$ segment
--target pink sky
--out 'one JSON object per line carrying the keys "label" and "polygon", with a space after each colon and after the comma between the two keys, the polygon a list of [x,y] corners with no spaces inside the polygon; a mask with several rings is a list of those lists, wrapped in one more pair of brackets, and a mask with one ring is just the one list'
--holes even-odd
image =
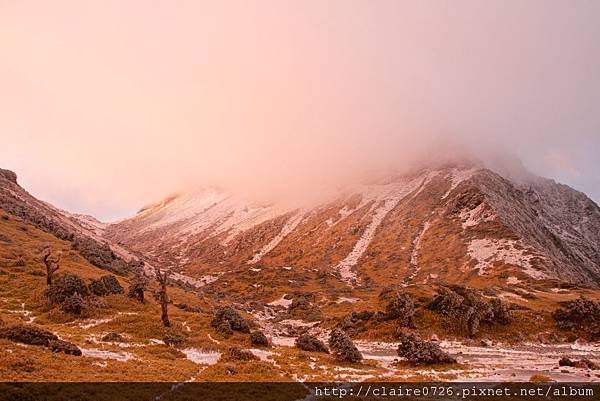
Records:
{"label": "pink sky", "polygon": [[15,170],[24,186],[36,195],[63,208],[111,219],[132,214],[141,206],[188,185],[215,184],[284,190],[291,186],[331,179],[355,170],[399,162],[436,143],[450,140],[482,147],[503,148],[518,155],[533,172],[561,180],[600,200],[600,23],[600,1],[347,1],[53,1],[49,2],[0,0],[0,167]]}

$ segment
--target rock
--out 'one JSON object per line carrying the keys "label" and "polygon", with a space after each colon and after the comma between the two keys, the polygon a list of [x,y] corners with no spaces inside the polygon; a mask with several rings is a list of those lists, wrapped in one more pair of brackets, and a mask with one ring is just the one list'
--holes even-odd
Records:
{"label": "rock", "polygon": [[114,275],[105,275],[96,280],[92,280],[89,286],[89,290],[94,294],[100,296],[105,296],[115,294],[123,294],[124,290],[117,279]]}
{"label": "rock", "polygon": [[251,344],[255,346],[259,346],[268,347],[270,346],[269,341],[265,334],[261,331],[255,331],[251,333],[250,338]]}
{"label": "rock", "polygon": [[15,184],[17,184],[17,174],[12,171],[4,169],[0,169],[0,176]]}
{"label": "rock", "polygon": [[102,337],[101,341],[105,342],[109,342],[124,343],[128,341],[120,334],[114,332],[110,332]]}
{"label": "rock", "polygon": [[28,325],[18,324],[17,325],[5,326],[0,327],[0,338],[5,338],[11,341],[31,345],[48,346],[51,340],[58,340],[58,337],[54,334],[37,326],[29,324]]}
{"label": "rock", "polygon": [[77,346],[69,342],[61,340],[50,340],[48,346],[53,352],[62,352],[68,355],[81,356],[82,352]]}
{"label": "rock", "polygon": [[411,363],[417,365],[445,364],[450,363],[456,363],[456,360],[448,354],[442,350],[438,344],[433,342],[420,340],[413,334],[407,335],[405,334],[400,337],[401,342],[397,349],[398,356],[405,358]]}
{"label": "rock", "polygon": [[481,339],[480,345],[483,347],[490,347],[494,344],[493,343],[491,340],[487,339],[483,339],[482,341]]}
{"label": "rock", "polygon": [[45,293],[51,302],[57,304],[61,304],[77,293],[80,297],[85,297],[89,295],[89,291],[83,279],[74,274],[64,274],[58,276],[46,290]]}
{"label": "rock", "polygon": [[304,351],[329,353],[329,351],[325,344],[315,336],[307,334],[304,334],[295,339],[295,346],[300,349]]}
{"label": "rock", "polygon": [[224,306],[216,309],[213,319],[211,322],[211,326],[216,328],[222,326],[223,322],[228,322],[231,330],[240,332],[249,333],[250,329],[247,322],[236,310],[229,306]]}
{"label": "rock", "polygon": [[343,330],[339,329],[334,329],[330,334],[328,343],[330,348],[336,357],[339,361],[358,362],[362,361],[362,356],[350,338]]}
{"label": "rock", "polygon": [[229,360],[240,361],[244,361],[259,360],[259,358],[249,351],[241,349],[237,347],[232,347],[227,350],[226,359]]}
{"label": "rock", "polygon": [[437,335],[436,334],[432,334],[430,338],[430,341],[437,342],[439,341],[439,339]]}

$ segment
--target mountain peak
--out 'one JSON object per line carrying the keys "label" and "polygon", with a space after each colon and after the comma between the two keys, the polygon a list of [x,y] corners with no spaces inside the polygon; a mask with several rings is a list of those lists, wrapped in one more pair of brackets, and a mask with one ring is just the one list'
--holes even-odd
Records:
{"label": "mountain peak", "polygon": [[9,181],[13,182],[13,183],[17,184],[17,175],[13,171],[5,169],[0,169],[0,175]]}

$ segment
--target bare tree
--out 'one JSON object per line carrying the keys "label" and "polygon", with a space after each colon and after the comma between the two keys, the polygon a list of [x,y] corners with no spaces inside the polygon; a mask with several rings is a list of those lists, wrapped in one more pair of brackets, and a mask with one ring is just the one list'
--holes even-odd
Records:
{"label": "bare tree", "polygon": [[161,317],[164,327],[172,327],[168,317],[168,306],[169,300],[167,292],[167,287],[169,275],[169,271],[166,270],[162,273],[159,268],[155,268],[156,278],[160,286],[159,294],[159,301],[161,305],[162,314]]}
{"label": "bare tree", "polygon": [[59,264],[61,257],[61,253],[58,253],[56,257],[52,257],[52,246],[48,246],[44,248],[42,256],[42,260],[46,267],[46,281],[48,286],[52,284],[52,279],[54,274],[59,268]]}

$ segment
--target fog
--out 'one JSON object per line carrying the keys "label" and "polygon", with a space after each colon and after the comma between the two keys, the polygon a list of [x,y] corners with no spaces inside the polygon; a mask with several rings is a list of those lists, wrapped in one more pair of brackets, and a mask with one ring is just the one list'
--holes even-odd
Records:
{"label": "fog", "polygon": [[516,155],[531,172],[564,182],[600,201],[600,1],[349,1],[80,1],[56,0],[51,2],[0,1],[0,167],[17,171],[20,183],[35,195],[62,208],[108,220],[131,215],[142,206],[179,190],[209,184],[269,196],[303,196],[374,170],[403,167],[422,157],[437,157],[450,147],[486,156],[490,151]]}

